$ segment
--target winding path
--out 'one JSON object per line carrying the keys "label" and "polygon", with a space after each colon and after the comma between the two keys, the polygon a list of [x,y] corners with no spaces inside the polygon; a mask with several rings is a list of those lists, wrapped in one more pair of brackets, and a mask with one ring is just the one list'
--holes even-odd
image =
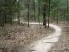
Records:
{"label": "winding path", "polygon": [[[58,42],[59,38],[61,34],[62,30],[59,26],[52,24],[50,24],[50,28],[51,26],[55,31],[55,32],[48,36],[43,38],[42,39],[32,43],[28,46],[31,48],[27,49],[28,50],[24,52],[47,52],[53,47],[56,42]],[[38,23],[29,23],[32,24],[40,24]],[[41,24],[42,24],[42,23],[41,22]]]}

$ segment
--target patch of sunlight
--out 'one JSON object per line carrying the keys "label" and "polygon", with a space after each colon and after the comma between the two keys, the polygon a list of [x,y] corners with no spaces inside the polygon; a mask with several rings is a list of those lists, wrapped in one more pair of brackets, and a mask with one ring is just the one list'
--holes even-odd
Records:
{"label": "patch of sunlight", "polygon": [[[35,43],[33,43],[33,45],[31,44],[33,46],[32,49],[37,51],[34,51],[34,52],[48,52],[51,49],[52,46],[54,46],[55,43],[58,42],[59,38],[61,34],[61,31],[62,31],[61,28],[55,25],[52,24],[50,24],[50,27],[51,27],[55,29],[55,32],[47,37],[44,38],[35,42]],[[31,24],[38,24],[38,23],[31,23]],[[33,51],[32,52],[33,52]]]}
{"label": "patch of sunlight", "polygon": [[18,21],[18,19],[14,19],[13,21]]}

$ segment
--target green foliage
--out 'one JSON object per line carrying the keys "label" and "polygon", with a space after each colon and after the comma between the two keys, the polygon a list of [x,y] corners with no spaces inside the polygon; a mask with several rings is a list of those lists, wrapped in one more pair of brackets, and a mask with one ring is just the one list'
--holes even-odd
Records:
{"label": "green foliage", "polygon": [[[28,6],[27,0],[20,0],[17,2],[17,0],[0,0],[0,24],[8,23],[9,22],[9,23],[12,23],[12,21],[16,14],[16,16],[19,15],[20,12],[28,9],[27,6]],[[67,13],[67,0],[50,0],[50,17],[51,19],[55,19],[58,16],[59,19],[62,19],[63,18],[65,20],[65,19],[68,19],[68,16],[69,16]],[[34,0],[30,0],[30,19],[32,18],[33,19],[34,18],[34,7],[35,7],[35,16],[36,16],[36,20],[38,20],[38,14],[39,12],[38,9],[40,7],[40,20],[42,20],[43,2],[45,2],[46,3],[46,17],[48,17],[49,14],[49,0],[36,0],[36,2],[35,2],[35,6],[34,6]],[[21,15],[24,16],[24,14],[26,14],[26,16],[28,11],[24,12],[24,14]],[[57,14],[57,9],[58,9],[58,14]],[[32,15],[33,17],[31,17]],[[26,17],[27,18],[27,16]],[[69,2],[69,1],[68,1]],[[69,6],[68,7],[69,7]],[[18,16],[19,17],[19,16]]]}
{"label": "green foliage", "polygon": [[17,11],[19,10],[18,7],[17,3],[18,4],[16,1],[17,0],[0,0],[0,23],[1,25],[7,23],[12,23],[12,19]]}

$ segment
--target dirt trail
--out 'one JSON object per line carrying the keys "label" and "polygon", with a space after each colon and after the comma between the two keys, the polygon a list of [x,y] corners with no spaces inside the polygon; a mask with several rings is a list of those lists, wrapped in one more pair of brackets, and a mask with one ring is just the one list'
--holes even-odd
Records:
{"label": "dirt trail", "polygon": [[[50,24],[50,28],[51,26],[55,31],[55,32],[48,36],[43,38],[40,40],[38,40],[30,44],[24,51],[21,49],[20,48],[19,52],[48,52],[52,47],[52,45],[53,47],[55,43],[58,42],[59,38],[61,34],[62,30],[59,26],[52,24]],[[32,24],[40,24],[38,23],[29,23]],[[41,24],[42,24],[42,23],[41,22]]]}

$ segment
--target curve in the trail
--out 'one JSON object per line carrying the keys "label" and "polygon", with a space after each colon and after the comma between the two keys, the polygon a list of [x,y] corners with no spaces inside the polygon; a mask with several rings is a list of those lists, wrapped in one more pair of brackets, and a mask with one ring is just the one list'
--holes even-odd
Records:
{"label": "curve in the trail", "polygon": [[[29,45],[30,49],[25,52],[48,52],[52,47],[52,45],[53,47],[55,43],[58,42],[59,38],[61,34],[61,30],[62,31],[60,27],[56,25],[52,24],[50,24],[50,28],[51,26],[55,31],[55,32],[48,36],[43,38],[42,39],[32,43]],[[39,24],[39,23],[29,23],[32,24]],[[41,24],[43,23],[40,23],[40,25]],[[30,51],[31,50],[33,51]]]}

